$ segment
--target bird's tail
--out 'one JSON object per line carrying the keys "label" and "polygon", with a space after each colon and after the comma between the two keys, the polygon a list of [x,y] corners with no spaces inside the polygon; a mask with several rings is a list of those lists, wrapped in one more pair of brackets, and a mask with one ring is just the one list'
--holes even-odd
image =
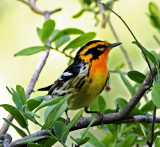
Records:
{"label": "bird's tail", "polygon": [[53,85],[49,85],[49,86],[38,89],[37,91],[49,91],[49,90],[52,86]]}

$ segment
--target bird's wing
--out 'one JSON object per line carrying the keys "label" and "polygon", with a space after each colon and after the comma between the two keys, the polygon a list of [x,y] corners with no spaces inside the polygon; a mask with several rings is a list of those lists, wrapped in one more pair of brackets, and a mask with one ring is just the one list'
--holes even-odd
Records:
{"label": "bird's wing", "polygon": [[79,74],[81,66],[81,64],[71,64],[62,74],[54,83],[52,86],[49,90],[48,95],[52,95],[51,94],[53,95],[54,90],[62,89],[62,87],[65,88],[63,87],[65,83],[70,82],[72,81],[74,77],[75,77]]}
{"label": "bird's wing", "polygon": [[87,68],[83,68],[85,67],[85,64],[79,63],[74,63],[70,65],[62,74],[53,84],[53,85],[48,86],[44,88],[39,89],[42,90],[48,90],[46,89],[50,88],[48,92],[48,97],[46,96],[45,100],[50,99],[56,97],[62,96],[66,96],[70,94],[72,94],[76,92],[76,89],[78,89],[78,86],[76,88],[76,84],[77,85],[81,84],[77,82],[81,81],[84,77],[85,78],[88,73],[88,72]]}

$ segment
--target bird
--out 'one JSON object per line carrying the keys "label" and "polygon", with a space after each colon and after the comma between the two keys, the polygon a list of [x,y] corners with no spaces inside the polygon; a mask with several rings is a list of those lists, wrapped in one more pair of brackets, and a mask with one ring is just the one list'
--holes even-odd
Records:
{"label": "bird", "polygon": [[109,71],[107,65],[107,58],[111,49],[121,44],[120,42],[116,43],[111,43],[111,44],[104,41],[98,40],[92,40],[87,43],[79,49],[75,56],[74,61],[60,76],[53,84],[43,88],[37,89],[40,91],[48,91],[48,94],[43,98],[46,100],[53,99],[57,97],[71,95],[67,102],[68,103],[68,107],[66,111],[67,121],[71,121],[70,120],[68,116],[68,110],[74,110],[84,108],[85,112],[88,113],[97,113],[99,117],[103,117],[103,113],[102,115],[101,112],[95,111],[91,111],[88,109],[94,102],[98,97],[102,91],[105,87],[107,82],[109,79]]}

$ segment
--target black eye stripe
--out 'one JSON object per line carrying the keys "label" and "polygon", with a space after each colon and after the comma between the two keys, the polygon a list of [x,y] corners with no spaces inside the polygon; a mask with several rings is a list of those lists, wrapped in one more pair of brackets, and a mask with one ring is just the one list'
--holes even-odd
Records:
{"label": "black eye stripe", "polygon": [[88,50],[84,55],[90,55],[88,54],[96,55],[97,55],[97,56],[102,54],[104,52],[102,52],[96,48],[92,48]]}
{"label": "black eye stripe", "polygon": [[97,48],[106,48],[108,46],[104,45],[100,45],[100,44],[95,47]]}
{"label": "black eye stripe", "polygon": [[97,45],[97,46],[88,50],[84,55],[86,55],[90,54],[99,56],[100,55],[104,52],[102,51],[97,49],[100,48],[106,48],[106,46],[104,45]]}

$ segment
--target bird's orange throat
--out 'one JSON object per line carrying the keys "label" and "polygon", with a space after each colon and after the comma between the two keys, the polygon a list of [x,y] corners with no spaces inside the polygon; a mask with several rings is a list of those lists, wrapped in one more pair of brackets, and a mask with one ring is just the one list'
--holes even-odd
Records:
{"label": "bird's orange throat", "polygon": [[90,71],[90,73],[91,71],[90,76],[93,76],[95,73],[105,75],[107,74],[108,75],[107,60],[108,55],[110,51],[111,50],[107,50],[101,55],[100,55],[98,59],[93,60],[91,64],[92,64]]}

